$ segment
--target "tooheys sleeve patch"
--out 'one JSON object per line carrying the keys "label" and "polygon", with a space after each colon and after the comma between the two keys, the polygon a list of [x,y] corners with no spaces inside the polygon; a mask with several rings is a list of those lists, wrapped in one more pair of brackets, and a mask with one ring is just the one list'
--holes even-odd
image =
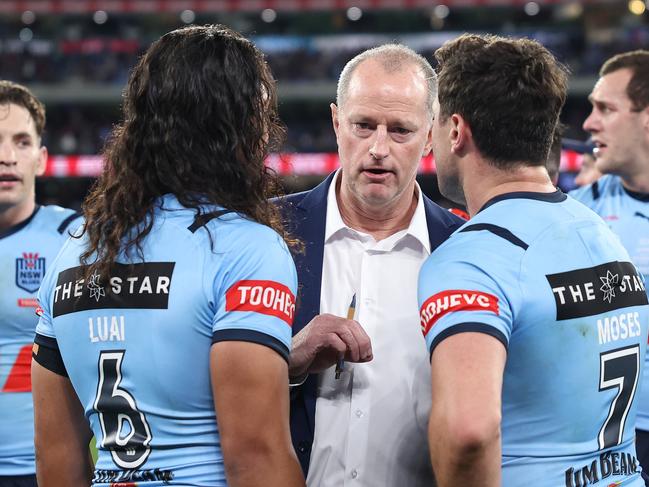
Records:
{"label": "tooheys sleeve patch", "polygon": [[420,312],[421,327],[424,335],[427,335],[430,330],[439,319],[452,312],[463,311],[490,311],[497,315],[499,314],[499,306],[497,297],[488,293],[472,290],[447,290],[436,294],[427,299],[421,307]]}
{"label": "tooheys sleeve patch", "polygon": [[226,293],[226,311],[246,311],[259,313],[279,318],[286,322],[288,326],[292,326],[295,308],[295,297],[288,287],[278,282],[267,280],[240,280],[230,287]]}

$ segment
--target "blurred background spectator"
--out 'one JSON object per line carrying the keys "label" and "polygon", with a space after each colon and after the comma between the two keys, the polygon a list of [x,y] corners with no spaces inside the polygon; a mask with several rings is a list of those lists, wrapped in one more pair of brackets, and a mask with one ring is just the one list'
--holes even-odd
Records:
{"label": "blurred background spectator", "polygon": [[[579,140],[588,138],[580,126],[591,108],[586,98],[597,78],[597,70],[604,60],[616,53],[649,46],[649,15],[645,1],[594,0],[583,2],[568,0],[449,0],[441,3],[424,0],[130,0],[102,0],[87,2],[67,0],[1,1],[0,6],[0,77],[28,85],[47,105],[48,121],[45,142],[52,156],[47,177],[39,182],[39,200],[78,207],[101,163],[98,158],[83,162],[76,156],[97,156],[113,124],[118,123],[122,89],[134,64],[153,39],[174,28],[191,23],[224,23],[251,38],[265,53],[279,85],[281,115],[289,130],[283,153],[296,154],[290,162],[275,160],[276,166],[284,174],[288,191],[311,187],[336,164],[327,158],[337,150],[328,105],[335,97],[335,81],[346,61],[365,48],[391,41],[403,42],[431,60],[434,49],[465,31],[531,37],[546,45],[572,72],[569,95],[562,117],[566,137]],[[579,170],[582,154],[563,150],[559,185],[567,190],[574,186],[574,174]],[[423,165],[420,183],[429,196],[439,200],[434,174],[434,164]]]}

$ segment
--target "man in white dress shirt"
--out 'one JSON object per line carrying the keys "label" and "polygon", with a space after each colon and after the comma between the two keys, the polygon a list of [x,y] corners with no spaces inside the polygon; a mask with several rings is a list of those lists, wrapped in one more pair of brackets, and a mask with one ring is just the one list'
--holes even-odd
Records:
{"label": "man in white dress shirt", "polygon": [[[289,369],[292,383],[291,420],[293,442],[310,486],[403,486],[414,487],[434,485],[427,444],[427,418],[430,408],[430,365],[419,323],[416,286],[419,268],[428,255],[463,222],[425,197],[415,180],[420,161],[431,149],[432,104],[436,94],[436,75],[426,59],[401,45],[387,45],[363,52],[346,65],[339,80],[336,104],[331,105],[333,125],[337,137],[341,168],[313,190],[284,198],[283,208],[294,235],[305,241],[305,253],[295,255],[300,286]],[[355,308],[349,305],[355,297]]]}

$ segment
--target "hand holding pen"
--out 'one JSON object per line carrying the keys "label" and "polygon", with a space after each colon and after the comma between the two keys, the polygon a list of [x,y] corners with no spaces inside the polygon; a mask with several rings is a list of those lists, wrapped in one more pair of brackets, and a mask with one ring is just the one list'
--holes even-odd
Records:
{"label": "hand holding pen", "polygon": [[299,384],[306,378],[307,374],[318,373],[335,365],[344,366],[343,361],[354,363],[368,362],[373,358],[370,338],[362,327],[357,321],[353,320],[355,305],[355,298],[345,318],[326,313],[316,316],[293,337],[291,353],[289,359],[289,375],[291,384]]}

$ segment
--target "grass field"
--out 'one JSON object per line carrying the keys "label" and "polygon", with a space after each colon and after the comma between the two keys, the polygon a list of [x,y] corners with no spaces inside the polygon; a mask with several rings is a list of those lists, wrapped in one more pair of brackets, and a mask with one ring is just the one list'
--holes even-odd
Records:
{"label": "grass field", "polygon": [[93,437],[90,443],[89,447],[91,455],[93,460],[93,464],[96,464],[98,456],[98,454],[96,446],[96,441],[94,437]]}

